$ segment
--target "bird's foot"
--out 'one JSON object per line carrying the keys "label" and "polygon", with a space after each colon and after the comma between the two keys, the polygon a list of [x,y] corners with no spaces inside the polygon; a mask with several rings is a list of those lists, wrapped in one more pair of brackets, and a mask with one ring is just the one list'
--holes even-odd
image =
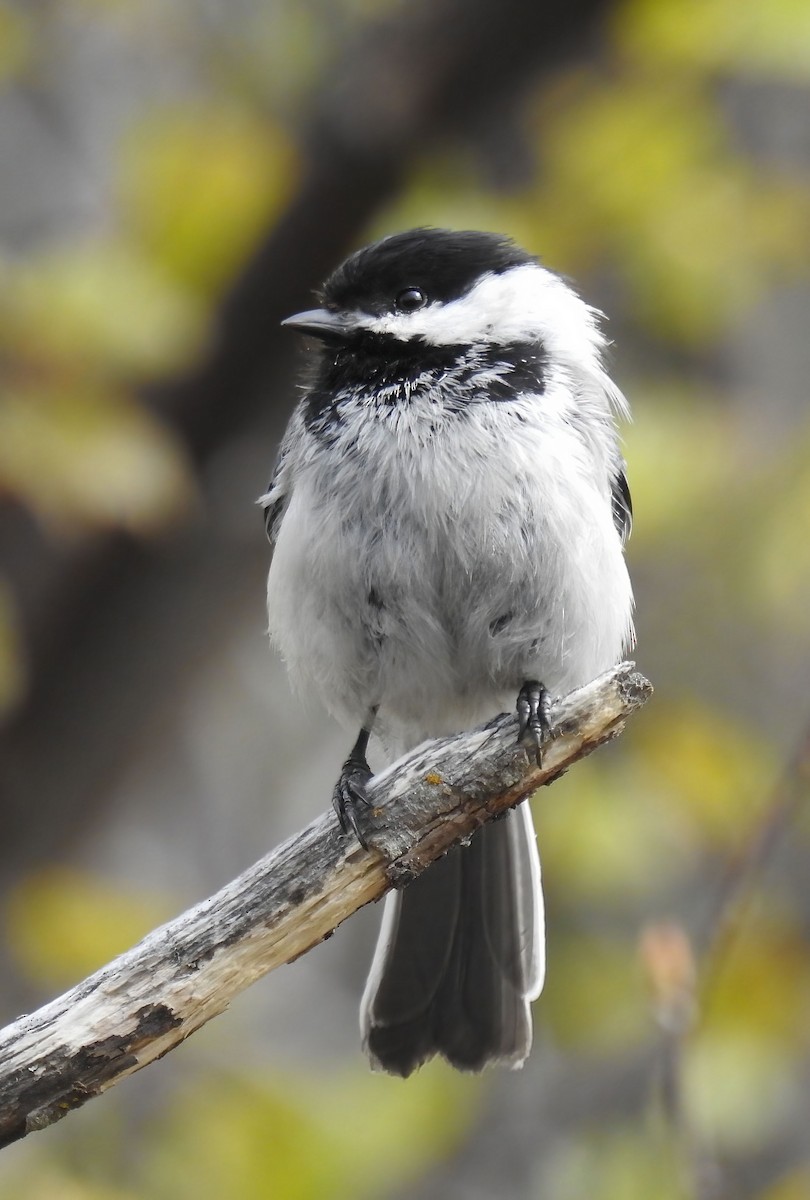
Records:
{"label": "bird's foot", "polygon": [[353,833],[363,848],[368,849],[368,844],[360,829],[357,818],[358,810],[362,807],[370,807],[366,786],[371,777],[372,773],[364,756],[352,754],[343,764],[339,778],[333,790],[332,801],[341,828],[344,834]]}
{"label": "bird's foot", "polygon": [[542,752],[544,744],[551,735],[550,710],[551,706],[551,698],[543,684],[535,680],[528,680],[522,685],[517,698],[517,710],[519,722],[518,744],[534,751],[538,765],[542,767]]}

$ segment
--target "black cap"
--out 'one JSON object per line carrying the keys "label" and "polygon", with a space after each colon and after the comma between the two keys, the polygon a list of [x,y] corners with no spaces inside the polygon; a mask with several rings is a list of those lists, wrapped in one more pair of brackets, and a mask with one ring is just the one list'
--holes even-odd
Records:
{"label": "black cap", "polygon": [[503,235],[488,232],[456,231],[432,228],[419,228],[387,237],[351,255],[326,281],[321,291],[321,298],[326,307],[344,310],[361,310],[374,315],[390,311],[397,296],[409,288],[420,288],[428,302],[447,302],[464,296],[482,276],[490,273],[499,274],[514,267],[531,263],[537,260]]}

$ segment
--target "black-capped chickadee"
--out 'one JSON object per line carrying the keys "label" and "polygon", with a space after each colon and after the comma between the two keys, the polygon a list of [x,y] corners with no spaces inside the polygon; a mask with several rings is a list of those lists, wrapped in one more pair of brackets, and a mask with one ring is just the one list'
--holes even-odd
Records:
{"label": "black-capped chickadee", "polygon": [[[613,417],[628,414],[624,400],[605,372],[597,315],[559,278],[504,236],[423,228],[388,237],[352,255],[325,282],[318,307],[284,322],[317,340],[302,399],[292,415],[263,505],[274,553],[268,581],[269,628],[294,683],[360,732],[332,797],[344,831],[356,833],[370,773],[365,754],[372,729],[393,756],[430,737],[460,731],[517,703],[522,742],[539,750],[547,730],[547,698],[581,686],[619,661],[632,640],[632,594],[623,552],[632,509]],[[539,862],[529,807],[525,804],[437,862],[406,889],[387,898],[382,930],[361,1006],[362,1041],[374,1066],[405,1077],[436,1053],[463,1070],[478,1070],[493,1062],[521,1066],[531,1047],[530,1001],[541,992],[544,973],[544,925]]]}

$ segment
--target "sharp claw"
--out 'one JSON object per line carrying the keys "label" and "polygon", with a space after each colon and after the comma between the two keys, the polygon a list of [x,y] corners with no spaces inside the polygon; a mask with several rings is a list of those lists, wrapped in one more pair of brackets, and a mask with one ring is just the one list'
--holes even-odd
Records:
{"label": "sharp claw", "polygon": [[538,766],[542,766],[542,751],[544,743],[551,735],[551,726],[550,717],[551,699],[544,685],[535,680],[529,680],[522,685],[517,700],[517,710],[519,721],[518,743],[535,751]]}
{"label": "sharp claw", "polygon": [[340,776],[333,791],[333,806],[344,834],[353,834],[364,849],[369,849],[368,844],[360,829],[357,817],[358,810],[361,806],[370,807],[365,785],[371,777],[371,772],[366,763],[360,763],[350,758],[343,765]]}

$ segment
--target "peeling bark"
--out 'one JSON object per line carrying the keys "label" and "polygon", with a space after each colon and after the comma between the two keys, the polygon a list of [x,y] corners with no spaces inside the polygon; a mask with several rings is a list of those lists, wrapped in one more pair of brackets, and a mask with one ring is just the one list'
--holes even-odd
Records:
{"label": "peeling bark", "polygon": [[232,998],[261,976],[311,949],[361,906],[380,897],[393,886],[404,886],[455,844],[470,837],[478,827],[560,776],[569,765],[620,733],[627,717],[645,702],[653,689],[627,662],[552,706],[553,735],[541,766],[516,743],[517,718],[503,714],[473,731],[425,743],[370,781],[371,806],[362,824],[369,850],[341,834],[331,810],[259,861],[220,891],[146,937],[142,942],[37,1012],[23,1016],[0,1033],[0,1147],[47,1126],[168,1051],[225,1008]]}

